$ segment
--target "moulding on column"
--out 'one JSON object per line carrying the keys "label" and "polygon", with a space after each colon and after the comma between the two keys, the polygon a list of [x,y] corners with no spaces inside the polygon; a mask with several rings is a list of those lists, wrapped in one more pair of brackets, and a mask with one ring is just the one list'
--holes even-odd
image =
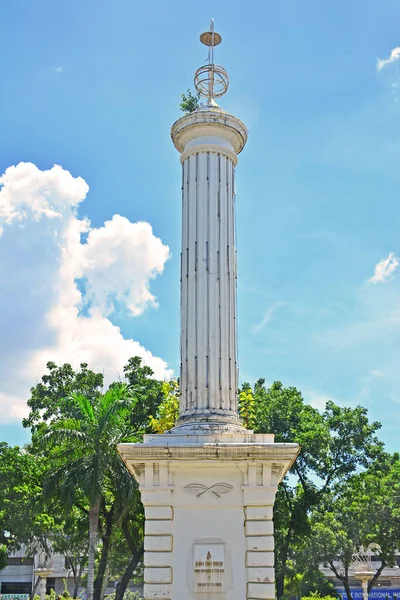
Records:
{"label": "moulding on column", "polygon": [[211,144],[200,144],[187,148],[181,155],[181,165],[190,155],[203,152],[204,153],[213,153],[225,156],[233,162],[234,166],[236,166],[238,161],[237,155],[232,151],[228,148],[223,148],[218,145],[209,143]]}

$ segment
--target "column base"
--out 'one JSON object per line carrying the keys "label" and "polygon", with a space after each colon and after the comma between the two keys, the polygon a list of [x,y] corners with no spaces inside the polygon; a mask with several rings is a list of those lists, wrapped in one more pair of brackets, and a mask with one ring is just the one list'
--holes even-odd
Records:
{"label": "column base", "polygon": [[219,410],[204,410],[187,413],[180,416],[175,427],[164,435],[185,433],[194,435],[203,434],[225,433],[238,434],[253,433],[244,428],[236,412]]}
{"label": "column base", "polygon": [[300,452],[297,444],[275,444],[273,435],[255,435],[248,432],[239,434],[219,432],[215,434],[200,432],[195,435],[173,432],[162,435],[147,435],[143,444],[121,444],[118,449],[126,465],[138,480],[146,517],[145,529],[144,586],[144,600],[244,600],[273,599],[275,595],[274,568],[273,507],[277,486]]}

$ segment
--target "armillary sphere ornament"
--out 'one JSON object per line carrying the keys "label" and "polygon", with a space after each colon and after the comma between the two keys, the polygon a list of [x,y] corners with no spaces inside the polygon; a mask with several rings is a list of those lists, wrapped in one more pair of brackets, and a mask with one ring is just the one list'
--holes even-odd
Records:
{"label": "armillary sphere ornament", "polygon": [[200,95],[207,98],[207,105],[213,107],[219,107],[214,98],[219,98],[225,94],[229,86],[229,78],[226,70],[221,66],[214,63],[214,47],[221,43],[222,39],[220,35],[214,31],[214,20],[211,18],[210,31],[205,32],[200,35],[200,40],[204,45],[208,46],[208,64],[202,66],[195,72],[194,83],[196,89]]}

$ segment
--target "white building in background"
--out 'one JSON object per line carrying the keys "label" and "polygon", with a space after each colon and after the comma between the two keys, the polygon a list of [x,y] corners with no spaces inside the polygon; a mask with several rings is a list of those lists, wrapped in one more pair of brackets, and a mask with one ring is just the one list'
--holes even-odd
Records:
{"label": "white building in background", "polygon": [[[39,567],[39,555],[32,557],[26,556],[25,551],[22,549],[13,554],[8,558],[7,565],[4,569],[0,571],[0,588],[1,600],[7,600],[18,597],[25,598],[31,593],[34,588],[37,579],[34,574],[34,570]],[[58,594],[62,594],[64,590],[64,582],[66,582],[69,592],[72,593],[74,589],[74,581],[71,569],[68,568],[68,563],[65,557],[59,554],[53,554],[51,558],[51,567],[53,570],[52,576],[48,578],[46,587],[47,593],[52,589]]]}

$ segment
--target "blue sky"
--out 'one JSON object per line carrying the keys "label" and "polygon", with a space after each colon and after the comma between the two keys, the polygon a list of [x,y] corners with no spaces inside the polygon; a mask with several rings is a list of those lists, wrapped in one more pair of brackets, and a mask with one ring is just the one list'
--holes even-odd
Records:
{"label": "blue sky", "polygon": [[0,175],[15,164],[34,163],[8,172],[0,196],[0,220],[4,219],[0,244],[0,403],[1,409],[0,438],[18,444],[28,438],[19,423],[30,386],[41,376],[45,360],[79,360],[87,351],[88,361],[111,377],[121,371],[124,357],[134,348],[143,353],[159,373],[172,368],[178,374],[179,326],[180,159],[169,138],[169,128],[179,116],[180,93],[191,86],[194,70],[205,62],[206,51],[197,38],[213,18],[224,40],[215,57],[228,70],[232,86],[220,105],[246,122],[251,135],[237,167],[238,292],[240,380],[252,381],[260,377],[300,388],[308,401],[321,408],[327,398],[348,405],[363,404],[383,426],[381,434],[390,450],[399,450],[400,396],[400,270],[397,258],[400,254],[400,51],[400,5],[396,0],[322,3],[316,0],[165,2],[138,3],[126,0],[71,0],[67,2],[16,0],[2,6],[0,102],[1,112]]}

